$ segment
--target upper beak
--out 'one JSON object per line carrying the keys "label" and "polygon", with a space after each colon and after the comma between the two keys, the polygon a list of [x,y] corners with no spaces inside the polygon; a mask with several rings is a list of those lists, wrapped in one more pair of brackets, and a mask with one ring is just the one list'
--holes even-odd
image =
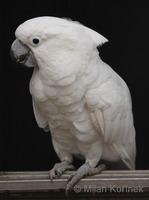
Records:
{"label": "upper beak", "polygon": [[20,40],[16,39],[12,44],[11,46],[10,53],[12,60],[16,62],[18,64],[28,67],[35,67],[37,66],[37,62],[33,53],[30,48],[21,42]]}

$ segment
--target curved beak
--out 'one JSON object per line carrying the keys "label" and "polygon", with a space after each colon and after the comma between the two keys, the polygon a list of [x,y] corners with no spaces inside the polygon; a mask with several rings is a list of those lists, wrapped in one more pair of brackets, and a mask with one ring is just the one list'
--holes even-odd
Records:
{"label": "curved beak", "polygon": [[35,67],[37,66],[37,62],[33,53],[30,48],[21,42],[20,40],[16,39],[12,44],[11,46],[10,53],[12,60],[16,62],[17,64],[27,67]]}

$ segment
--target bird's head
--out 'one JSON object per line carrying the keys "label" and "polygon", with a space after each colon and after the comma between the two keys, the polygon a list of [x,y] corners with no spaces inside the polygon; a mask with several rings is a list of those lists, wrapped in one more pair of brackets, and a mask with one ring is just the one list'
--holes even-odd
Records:
{"label": "bird's head", "polygon": [[[12,44],[11,49],[11,56],[17,63],[27,67],[45,67],[52,71],[56,68],[51,68],[48,66],[61,66],[61,65],[65,66],[70,63],[72,64],[74,59],[79,61],[83,55],[83,51],[87,51],[88,48],[92,47],[96,47],[108,41],[107,39],[98,33],[80,24],[80,23],[65,19],[53,17],[38,17],[26,21],[17,28],[15,33],[16,39]],[[80,55],[80,58],[77,56]]]}

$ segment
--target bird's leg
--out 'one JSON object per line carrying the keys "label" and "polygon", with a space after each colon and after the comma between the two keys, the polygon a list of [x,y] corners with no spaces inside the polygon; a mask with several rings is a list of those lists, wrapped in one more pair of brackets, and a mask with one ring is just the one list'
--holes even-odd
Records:
{"label": "bird's leg", "polygon": [[95,168],[91,167],[89,163],[87,162],[83,165],[75,172],[69,177],[68,182],[66,186],[66,193],[67,193],[72,190],[73,186],[81,179],[84,177],[89,175],[90,176],[101,173],[102,171],[106,169],[106,166],[102,164],[98,166]]}
{"label": "bird's leg", "polygon": [[67,170],[74,170],[75,169],[74,166],[67,161],[63,161],[60,163],[58,163],[54,165],[54,166],[50,171],[49,176],[51,180],[51,181],[55,178],[59,177]]}

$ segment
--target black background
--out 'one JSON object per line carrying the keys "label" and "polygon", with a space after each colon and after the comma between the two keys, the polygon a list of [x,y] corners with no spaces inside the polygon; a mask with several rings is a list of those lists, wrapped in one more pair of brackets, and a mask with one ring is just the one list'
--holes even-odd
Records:
{"label": "black background", "polygon": [[43,129],[39,129],[35,121],[32,109],[32,101],[29,92],[29,81],[32,74],[32,69],[27,69],[17,68],[12,62],[10,58],[9,52],[11,44],[15,38],[14,33],[17,26],[30,18],[46,15],[60,17],[66,17],[78,21],[102,34],[109,39],[109,43],[107,43],[100,48],[100,54],[102,59],[107,63],[125,80],[129,87],[132,96],[134,119],[137,135],[137,156],[136,163],[137,169],[149,169],[149,146],[148,142],[149,138],[149,120],[148,115],[149,111],[148,107],[149,103],[148,86],[148,71],[149,65],[148,61],[149,55],[149,5],[147,1],[136,1],[130,4],[131,1],[112,1],[88,0],[84,1],[78,0],[50,0],[26,1],[16,0],[12,1],[6,0],[1,2],[1,17],[3,24],[1,31],[2,34],[1,39],[2,43],[1,47],[1,96],[0,100],[2,101],[1,106],[0,156],[0,170],[49,170],[55,162],[59,161],[53,149],[51,142],[50,134],[44,133]]}

